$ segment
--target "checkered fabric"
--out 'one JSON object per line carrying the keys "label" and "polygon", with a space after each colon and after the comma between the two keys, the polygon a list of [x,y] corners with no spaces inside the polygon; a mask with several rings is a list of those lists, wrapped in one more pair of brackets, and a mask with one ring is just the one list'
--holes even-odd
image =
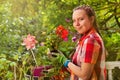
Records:
{"label": "checkered fabric", "polygon": [[[80,66],[81,66],[81,63],[88,63],[93,64],[95,65],[94,70],[92,74],[90,79],[88,80],[106,80],[106,74],[105,59],[105,50],[102,38],[100,36],[93,28],[88,34],[82,36],[80,39],[76,48],[76,50],[72,58],[72,62],[77,65]],[[75,75],[74,76],[74,80],[82,80],[79,78]],[[96,79],[93,79],[94,78]]]}

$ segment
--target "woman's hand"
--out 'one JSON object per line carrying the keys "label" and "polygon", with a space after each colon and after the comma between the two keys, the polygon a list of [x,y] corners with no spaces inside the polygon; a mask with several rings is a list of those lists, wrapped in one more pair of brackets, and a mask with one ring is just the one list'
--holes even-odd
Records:
{"label": "woman's hand", "polygon": [[63,54],[59,53],[52,53],[50,54],[51,56],[51,62],[54,62],[52,63],[56,62],[60,64],[64,65],[64,67],[68,67],[68,63],[71,61],[67,59]]}

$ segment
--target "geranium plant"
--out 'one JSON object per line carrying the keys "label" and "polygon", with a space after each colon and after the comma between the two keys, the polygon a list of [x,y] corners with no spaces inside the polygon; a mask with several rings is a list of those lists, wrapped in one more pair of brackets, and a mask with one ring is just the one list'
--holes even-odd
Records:
{"label": "geranium plant", "polygon": [[[60,25],[54,29],[54,31],[47,36],[46,45],[48,47],[49,51],[48,53],[58,53],[62,54],[68,58],[70,57],[70,55],[74,50],[75,43],[73,42],[77,39],[76,38],[73,33],[69,32],[69,29],[66,28],[62,25]],[[63,79],[65,77],[66,73],[65,72],[64,74],[65,70],[61,70],[63,65],[57,62],[54,62],[53,60],[52,65],[54,68],[52,68],[52,70],[55,69],[54,70],[53,74],[58,76],[54,76],[57,78],[61,78],[60,77],[64,76]],[[52,74],[51,72],[50,74]],[[58,74],[60,75],[57,75]]]}
{"label": "geranium plant", "polygon": [[[26,51],[28,51],[31,56],[32,54],[33,59],[35,63],[36,64],[31,66],[33,66],[33,72],[31,72],[33,76],[35,75],[36,77],[36,75],[40,77],[41,76],[45,76],[43,77],[47,76],[51,78],[61,78],[61,80],[65,77],[66,73],[64,73],[65,71],[62,67],[63,65],[56,62],[55,63],[51,62],[51,58],[50,58],[49,54],[54,52],[55,53],[61,53],[68,58],[71,53],[72,51],[73,53],[75,43],[72,41],[75,41],[76,38],[69,32],[69,30],[62,25],[60,25],[54,29],[53,32],[52,32],[48,35],[46,35],[47,37],[45,41],[40,41],[36,40],[36,37],[30,34],[27,35],[27,37],[23,38],[23,42],[22,45],[26,47]],[[47,70],[47,74],[46,72]],[[59,73],[59,77],[58,75]],[[72,38],[73,37],[73,40]],[[46,68],[47,67],[49,68]]]}

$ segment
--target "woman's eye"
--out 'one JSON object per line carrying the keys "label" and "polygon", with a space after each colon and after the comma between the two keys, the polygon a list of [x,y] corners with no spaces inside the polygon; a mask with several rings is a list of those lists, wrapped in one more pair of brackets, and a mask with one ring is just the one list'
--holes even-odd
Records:
{"label": "woman's eye", "polygon": [[80,18],[80,20],[85,20],[82,18]]}

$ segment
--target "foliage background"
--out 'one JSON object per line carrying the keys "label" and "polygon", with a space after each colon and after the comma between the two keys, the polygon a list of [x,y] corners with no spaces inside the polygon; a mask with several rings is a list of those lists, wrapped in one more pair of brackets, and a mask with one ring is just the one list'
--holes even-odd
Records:
{"label": "foliage background", "polygon": [[[22,38],[23,37],[29,33],[36,36],[37,40],[39,40],[39,42],[43,42],[48,37],[55,27],[56,27],[61,24],[65,26],[67,28],[72,31],[74,31],[72,24],[71,16],[72,14],[72,9],[77,6],[80,5],[86,4],[91,6],[95,9],[96,13],[97,20],[99,25],[99,29],[103,38],[106,47],[108,52],[107,57],[107,61],[111,61],[120,60],[120,12],[120,1],[118,0],[0,0],[0,48],[0,78],[3,79],[8,79],[12,80],[14,77],[14,70],[13,68],[16,64],[19,71],[18,71],[20,75],[21,72],[24,73],[26,69],[23,69],[24,65],[23,64],[27,64],[26,58],[30,58],[28,52],[21,46]],[[114,74],[114,78],[115,80],[119,80],[120,79],[119,74]],[[45,53],[46,52],[39,50],[43,48],[41,48],[37,51],[41,53],[42,54],[36,54],[40,56],[40,55]],[[65,21],[66,17],[70,19],[70,24]],[[23,80],[20,77],[19,80]],[[21,67],[20,64],[22,64],[23,65]]]}

